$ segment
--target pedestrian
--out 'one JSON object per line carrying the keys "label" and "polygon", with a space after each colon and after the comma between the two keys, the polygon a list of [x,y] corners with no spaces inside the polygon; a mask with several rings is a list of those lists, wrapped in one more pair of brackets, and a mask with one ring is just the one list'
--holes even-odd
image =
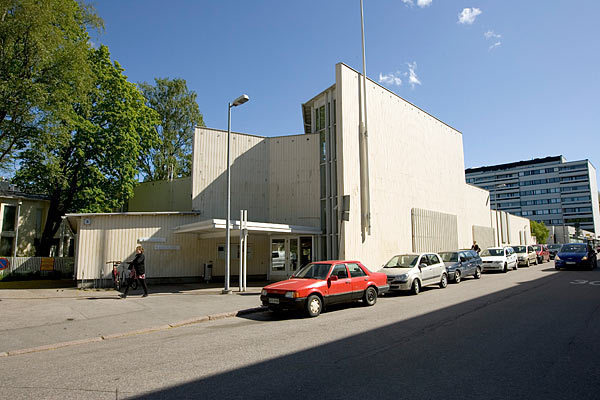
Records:
{"label": "pedestrian", "polygon": [[476,241],[474,241],[472,246],[471,249],[472,250],[476,251],[479,254],[481,250]]}
{"label": "pedestrian", "polygon": [[136,254],[133,260],[129,263],[130,265],[129,269],[135,269],[135,278],[128,278],[124,293],[123,292],[122,298],[126,298],[131,282],[132,284],[133,279],[137,279],[139,285],[141,285],[144,291],[143,297],[147,297],[148,293],[147,286],[145,280],[145,259],[143,246],[139,245],[136,248]]}

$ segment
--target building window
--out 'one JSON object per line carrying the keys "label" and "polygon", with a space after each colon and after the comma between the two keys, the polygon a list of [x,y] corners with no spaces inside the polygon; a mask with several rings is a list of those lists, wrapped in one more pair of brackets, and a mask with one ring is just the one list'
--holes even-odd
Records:
{"label": "building window", "polygon": [[16,207],[11,205],[4,205],[3,209],[2,228],[2,232],[15,232]]}
{"label": "building window", "polygon": [[13,249],[14,237],[1,237],[0,240],[0,256],[5,257],[12,257],[13,255]]}

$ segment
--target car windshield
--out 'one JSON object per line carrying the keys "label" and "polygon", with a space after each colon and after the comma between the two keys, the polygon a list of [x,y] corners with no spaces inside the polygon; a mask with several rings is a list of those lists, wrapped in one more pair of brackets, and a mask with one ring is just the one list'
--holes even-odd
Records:
{"label": "car windshield", "polygon": [[458,262],[458,253],[456,252],[441,252],[443,253],[439,253],[439,254],[444,262]]}
{"label": "car windshield", "polygon": [[480,255],[483,257],[488,256],[504,256],[504,252],[503,249],[485,249],[487,250],[483,250]]}
{"label": "car windshield", "polygon": [[535,251],[541,251],[542,249],[543,248],[539,245],[534,245],[533,248]]}
{"label": "car windshield", "polygon": [[313,279],[320,279],[324,280],[327,276],[332,265],[328,263],[310,263],[303,267],[297,272],[293,276],[294,278]]}
{"label": "car windshield", "polygon": [[398,255],[393,257],[389,262],[385,264],[384,268],[410,268],[415,266],[417,262],[419,255]]}
{"label": "car windshield", "polygon": [[526,253],[526,246],[512,246],[512,247],[516,253]]}
{"label": "car windshield", "polygon": [[560,252],[563,253],[585,253],[586,251],[586,246],[584,245],[578,245],[566,244],[561,247]]}
{"label": "car windshield", "polygon": [[557,250],[561,248],[562,245],[558,244],[550,244],[552,245],[548,245],[548,248],[553,250]]}

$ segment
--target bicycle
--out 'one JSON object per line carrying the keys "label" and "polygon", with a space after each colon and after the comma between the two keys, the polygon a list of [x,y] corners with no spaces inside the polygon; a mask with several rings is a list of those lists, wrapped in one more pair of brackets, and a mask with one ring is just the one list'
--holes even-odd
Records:
{"label": "bicycle", "polygon": [[[127,284],[127,279],[131,279],[129,284],[132,289],[136,290],[138,286],[135,270],[134,268],[130,267],[126,271],[124,264],[126,264],[119,260],[115,260],[113,261],[109,261],[105,264],[112,264],[112,270],[113,288],[118,291],[120,291]],[[119,271],[119,266],[122,266],[120,273]]]}

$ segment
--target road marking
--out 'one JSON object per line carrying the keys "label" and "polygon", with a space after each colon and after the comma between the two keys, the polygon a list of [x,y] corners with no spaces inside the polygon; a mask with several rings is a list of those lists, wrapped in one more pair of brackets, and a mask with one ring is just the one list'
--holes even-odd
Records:
{"label": "road marking", "polygon": [[571,281],[570,284],[577,285],[581,285],[588,284],[594,286],[600,286],[600,281],[596,281],[580,280],[573,280],[575,281]]}

